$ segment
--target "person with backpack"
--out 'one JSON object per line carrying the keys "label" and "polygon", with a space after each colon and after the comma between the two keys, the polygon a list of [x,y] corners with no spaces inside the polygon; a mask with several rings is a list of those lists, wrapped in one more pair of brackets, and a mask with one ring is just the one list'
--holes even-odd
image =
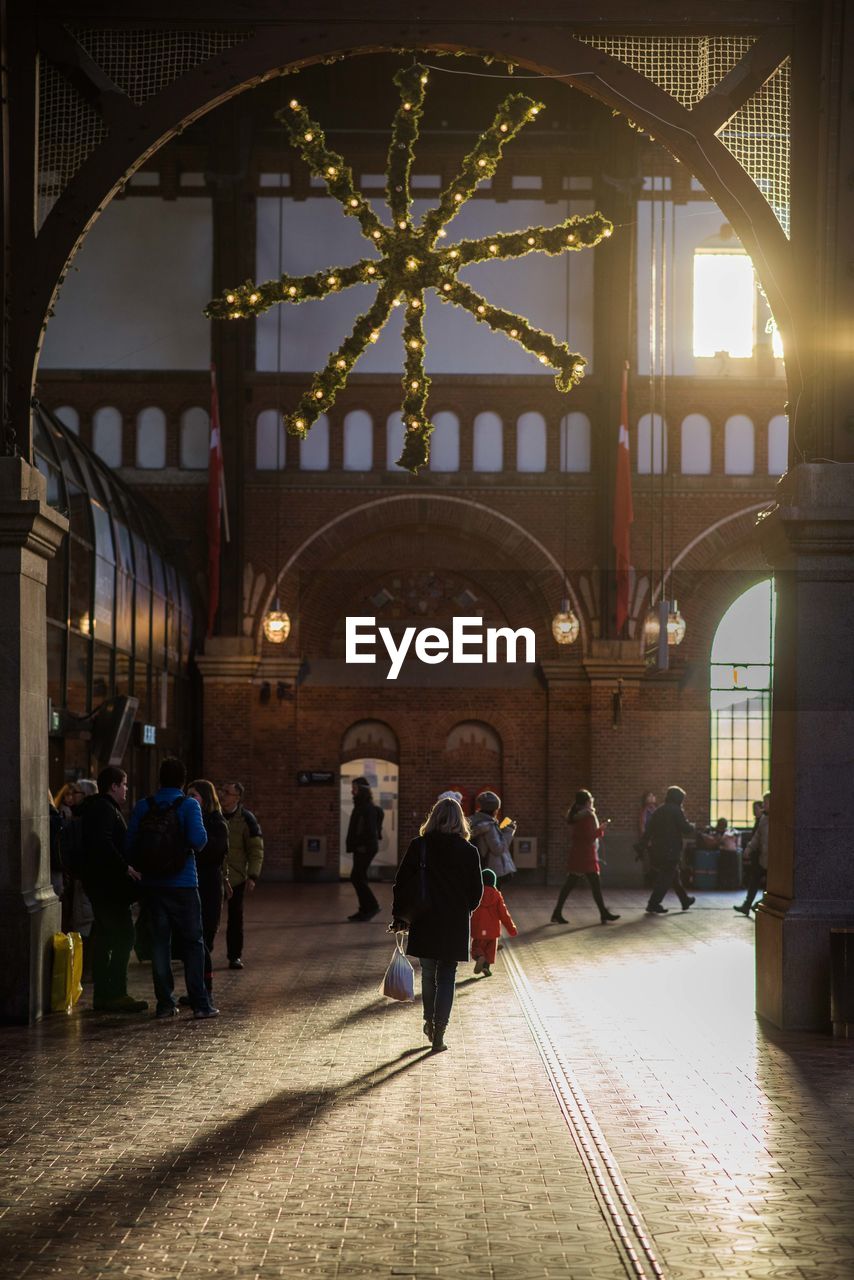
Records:
{"label": "person with backpack", "polygon": [[383,821],[383,809],[375,804],[368,778],[358,777],[352,780],[353,808],[348,826],[345,845],[346,851],[352,855],[352,869],[350,879],[358,897],[358,910],[347,918],[352,922],[363,922],[371,919],[380,911],[380,905],[368,884],[367,871],[378,851]]}
{"label": "person with backpack", "polygon": [[129,864],[125,855],[126,824],[121,809],[127,798],[127,773],[114,766],[108,766],[98,775],[96,795],[87,796],[78,807],[82,836],[82,857],[79,868],[79,875],[94,913],[93,1000],[94,1010],[130,1014],[143,1012],[149,1008],[147,1001],[135,999],[127,993],[127,968],[134,937],[131,903],[138,894],[139,872]]}
{"label": "person with backpack", "polygon": [[213,1006],[204,981],[205,953],[195,854],[206,846],[207,835],[198,801],[183,794],[186,771],[182,762],[173,757],[162,760],[159,772],[159,788],[155,794],[139,801],[133,811],[128,829],[127,846],[131,863],[142,873],[142,887],[150,923],[152,973],[157,1003],[156,1018],[172,1017],[178,1013],[172,966],[172,936],[174,932],[184,961],[186,983],[195,1018],[202,1019],[218,1016],[219,1010]]}
{"label": "person with backpack", "polygon": [[219,787],[219,796],[223,815],[228,827],[228,851],[226,875],[232,891],[227,903],[226,949],[230,969],[243,970],[244,926],[244,900],[246,892],[253,893],[259,878],[264,856],[264,846],[261,828],[255,815],[243,805],[242,800],[245,788],[240,781],[226,781]]}

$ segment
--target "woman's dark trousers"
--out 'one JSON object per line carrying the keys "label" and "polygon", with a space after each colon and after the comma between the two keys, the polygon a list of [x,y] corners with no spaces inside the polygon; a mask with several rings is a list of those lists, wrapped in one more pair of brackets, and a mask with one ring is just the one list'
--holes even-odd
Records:
{"label": "woman's dark trousers", "polygon": [[209,993],[212,989],[212,951],[221,916],[223,887],[222,874],[219,867],[206,868],[202,867],[198,869],[199,893],[201,903],[202,927],[205,951],[204,981]]}
{"label": "woman's dark trousers", "polygon": [[586,873],[570,873],[566,878],[561,888],[556,906],[553,914],[557,916],[561,914],[562,909],[569,894],[578,882],[585,878],[590,888],[594,901],[602,917],[608,913],[602,894],[599,874],[595,872]]}
{"label": "woman's dark trousers", "polygon": [[457,961],[421,958],[422,978],[422,999],[425,1020],[432,1021],[435,1027],[443,1029],[448,1023],[454,999],[454,989]]}
{"label": "woman's dark trousers", "polygon": [[363,851],[355,851],[352,856],[353,861],[350,879],[357,894],[359,907],[359,911],[366,914],[372,914],[379,911],[380,905],[378,901],[368,885],[367,870],[376,854]]}

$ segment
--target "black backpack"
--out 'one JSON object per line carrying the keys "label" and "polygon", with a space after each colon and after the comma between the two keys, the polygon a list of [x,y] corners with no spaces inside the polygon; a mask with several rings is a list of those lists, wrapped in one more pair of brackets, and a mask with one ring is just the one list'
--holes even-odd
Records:
{"label": "black backpack", "polygon": [[181,820],[180,809],[186,797],[180,796],[166,807],[159,806],[151,795],[147,800],[148,807],[141,817],[136,834],[132,858],[133,865],[145,876],[152,878],[167,878],[178,874],[184,867],[189,851]]}

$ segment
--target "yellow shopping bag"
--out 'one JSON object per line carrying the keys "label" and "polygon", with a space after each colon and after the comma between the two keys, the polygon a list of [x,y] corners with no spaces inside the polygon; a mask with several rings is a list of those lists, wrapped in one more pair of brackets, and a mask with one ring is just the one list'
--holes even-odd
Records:
{"label": "yellow shopping bag", "polygon": [[70,1013],[82,993],[83,943],[79,933],[73,932],[68,934],[60,933],[53,934],[53,967],[51,991],[51,1007],[53,1011]]}

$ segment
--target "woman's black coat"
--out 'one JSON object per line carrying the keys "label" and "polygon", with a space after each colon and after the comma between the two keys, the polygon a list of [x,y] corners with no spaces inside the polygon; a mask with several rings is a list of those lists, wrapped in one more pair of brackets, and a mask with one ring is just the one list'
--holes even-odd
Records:
{"label": "woman's black coat", "polygon": [[469,957],[470,935],[470,916],[480,901],[483,889],[479,856],[476,848],[459,835],[446,834],[433,831],[426,835],[426,881],[428,906],[424,909],[412,909],[420,900],[420,872],[421,836],[412,841],[399,867],[394,886],[393,913],[395,919],[410,921],[407,953],[419,957],[446,960],[466,961]]}

